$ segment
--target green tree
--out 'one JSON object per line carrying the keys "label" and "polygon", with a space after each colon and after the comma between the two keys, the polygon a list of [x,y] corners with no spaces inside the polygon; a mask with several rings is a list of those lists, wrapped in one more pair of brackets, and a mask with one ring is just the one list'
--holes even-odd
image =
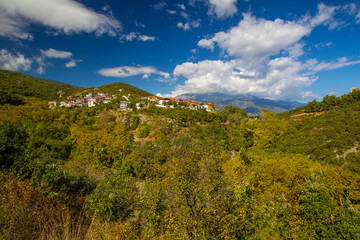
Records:
{"label": "green tree", "polygon": [[0,124],[0,165],[9,168],[15,161],[20,160],[24,157],[25,149],[24,145],[27,137],[27,135],[24,129],[19,128],[14,125],[9,121],[5,121]]}

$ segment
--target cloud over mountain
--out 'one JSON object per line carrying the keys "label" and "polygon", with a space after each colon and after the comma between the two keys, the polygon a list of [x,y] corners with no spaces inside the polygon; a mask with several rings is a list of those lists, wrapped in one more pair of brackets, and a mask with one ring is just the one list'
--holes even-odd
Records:
{"label": "cloud over mountain", "polygon": [[360,63],[360,60],[351,61],[347,58],[343,57],[331,62],[321,62],[316,59],[305,59],[305,45],[304,36],[310,36],[315,27],[322,25],[332,30],[341,25],[335,18],[336,14],[340,11],[349,13],[346,6],[329,6],[319,3],[317,14],[313,17],[306,15],[292,21],[285,21],[281,19],[269,20],[258,18],[249,13],[243,14],[243,19],[235,26],[226,31],[222,31],[199,41],[197,46],[214,51],[217,46],[221,51],[222,60],[206,60],[195,63],[187,62],[177,65],[174,70],[174,75],[178,78],[184,78],[184,84],[179,84],[171,94],[175,96],[187,93],[207,93],[218,92],[232,94],[250,94],[271,99],[294,100],[311,98],[316,95],[308,91],[303,91],[302,88],[311,86],[317,79],[316,73],[321,71],[330,70]]}

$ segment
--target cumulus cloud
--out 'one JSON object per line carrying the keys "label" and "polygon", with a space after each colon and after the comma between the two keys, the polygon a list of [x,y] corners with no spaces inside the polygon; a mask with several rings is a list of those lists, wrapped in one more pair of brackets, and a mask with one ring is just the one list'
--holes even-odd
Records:
{"label": "cumulus cloud", "polygon": [[131,32],[128,34],[120,36],[119,40],[122,42],[125,41],[134,41],[134,40],[146,42],[147,41],[155,41],[157,37],[145,35],[141,35],[140,33],[136,32]]}
{"label": "cumulus cloud", "polygon": [[66,69],[67,68],[76,67],[77,65],[77,63],[75,61],[71,61],[65,64]]}
{"label": "cumulus cloud", "polygon": [[79,62],[83,62],[82,61],[81,59],[77,60],[71,60],[65,64],[65,67],[68,68],[77,67],[77,63]]}
{"label": "cumulus cloud", "polygon": [[58,33],[70,34],[84,32],[89,33],[94,32],[98,35],[107,34],[114,36],[122,29],[121,23],[113,17],[113,16],[107,7],[108,14],[98,13],[78,2],[73,0],[25,0],[0,0],[0,12],[2,17],[0,35],[8,37],[14,37],[18,36],[18,38],[27,39],[32,35],[26,32],[26,30],[29,24],[38,24],[50,28]]}
{"label": "cumulus cloud", "polygon": [[223,19],[229,17],[231,17],[237,13],[237,8],[236,6],[237,0],[209,0],[209,9],[208,13],[209,15],[214,16],[219,19]]}
{"label": "cumulus cloud", "polygon": [[170,74],[165,72],[162,72],[153,67],[145,66],[147,67],[138,67],[124,66],[120,66],[122,67],[110,68],[106,68],[98,70],[97,73],[103,76],[124,78],[139,75],[143,75],[143,78],[148,78],[152,74],[159,75],[165,78],[170,78]]}
{"label": "cumulus cloud", "polygon": [[45,50],[41,49],[40,51],[41,55],[36,57],[34,57],[35,61],[37,62],[39,66],[36,72],[40,74],[44,74],[46,71],[45,72],[45,67],[47,67],[52,64],[48,64],[48,59],[70,59],[65,65],[66,68],[77,67],[77,62],[82,62],[81,58],[77,60],[73,59],[72,60],[73,54],[73,53],[65,51],[62,51],[51,48],[47,49],[49,50]]}
{"label": "cumulus cloud", "polygon": [[32,60],[27,58],[22,54],[17,52],[10,52],[5,49],[1,49],[3,50],[0,50],[0,68],[3,69],[15,71],[19,71],[23,70],[25,71],[30,69],[31,68]]}
{"label": "cumulus cloud", "polygon": [[281,19],[277,19],[273,21],[262,19],[258,19],[250,14],[244,14],[244,19],[240,21],[238,25],[225,32],[219,32],[209,39],[203,39],[198,42],[198,46],[203,48],[214,49],[216,44],[224,51],[228,53],[231,56],[252,58],[250,57],[267,57],[278,53],[283,49],[289,47],[311,32],[311,28],[309,26],[305,26],[293,21],[285,21]]}
{"label": "cumulus cloud", "polygon": [[218,92],[230,94],[250,94],[271,99],[290,100],[306,99],[315,97],[315,94],[308,92],[303,92],[301,88],[310,86],[317,80],[316,73],[322,71],[326,71],[357,64],[360,64],[360,60],[352,61],[344,57],[330,62],[319,62],[315,59],[311,59],[304,62],[292,57],[290,53],[288,56],[264,60],[255,65],[243,59],[235,59],[228,61],[211,61],[207,60],[196,63],[186,62],[175,67],[174,76],[178,78],[183,77],[186,79],[184,85],[178,85],[172,93],[173,97],[179,95],[186,93],[205,93]]}
{"label": "cumulus cloud", "polygon": [[174,96],[186,93],[203,93],[220,92],[230,94],[251,94],[257,96],[273,99],[283,99],[294,100],[304,97],[304,92],[298,90],[302,87],[310,86],[317,78],[302,73],[306,69],[305,65],[289,57],[280,57],[267,62],[257,68],[247,68],[245,62],[239,59],[228,61],[203,61],[196,63],[187,62],[177,66],[173,72],[176,77],[183,76],[186,80],[184,85],[178,85],[172,93]]}
{"label": "cumulus cloud", "polygon": [[71,58],[73,54],[70,52],[56,50],[52,48],[51,48],[47,50],[46,51],[41,49],[40,52],[45,56],[49,58],[53,58],[64,59]]}
{"label": "cumulus cloud", "polygon": [[183,85],[177,85],[172,93],[173,96],[189,93],[203,93],[220,92],[230,94],[250,94],[271,99],[290,100],[308,99],[316,96],[311,92],[306,92],[301,89],[310,86],[317,80],[316,74],[321,71],[327,71],[352,65],[360,64],[360,60],[350,60],[345,57],[326,62],[313,59],[304,60],[306,54],[305,50],[306,43],[301,39],[311,34],[315,27],[322,25],[334,29],[339,27],[343,23],[338,23],[334,17],[337,11],[346,11],[354,13],[354,6],[340,7],[333,7],[322,4],[318,4],[318,11],[314,17],[307,15],[292,21],[285,21],[281,19],[276,19],[272,21],[254,17],[249,13],[243,14],[244,18],[240,21],[238,25],[226,31],[219,32],[210,37],[202,39],[197,43],[199,47],[213,50],[217,47],[232,60],[202,61],[196,63],[186,62],[175,67],[173,74],[178,79],[184,80]]}
{"label": "cumulus cloud", "polygon": [[186,23],[179,22],[177,25],[177,27],[183,29],[184,31],[188,31],[194,28],[197,28],[201,26],[200,19],[190,22],[186,22]]}

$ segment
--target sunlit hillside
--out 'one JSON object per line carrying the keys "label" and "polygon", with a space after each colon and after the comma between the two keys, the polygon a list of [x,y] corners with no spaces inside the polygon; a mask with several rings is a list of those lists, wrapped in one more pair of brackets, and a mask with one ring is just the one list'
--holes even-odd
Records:
{"label": "sunlit hillside", "polygon": [[[230,105],[217,112],[211,112],[175,107],[171,109],[160,108],[152,105],[139,109],[120,110],[119,102],[114,101],[92,107],[62,108],[49,108],[46,102],[54,95],[48,91],[47,83],[21,75],[21,80],[12,72],[13,81],[26,81],[43,86],[35,95],[28,95],[27,89],[8,91],[16,99],[31,96],[31,101],[26,100],[18,104],[11,101],[3,101],[0,107],[0,239],[360,239],[360,233],[360,92],[356,91],[338,98],[327,95],[322,102],[311,102],[306,106],[280,115],[264,109],[258,117],[248,116],[245,110]],[[85,91],[97,90],[107,92],[125,89],[135,96],[150,94],[132,86],[114,84],[92,89],[80,89],[65,85],[75,95]],[[1,85],[10,86],[4,82],[1,78]]]}

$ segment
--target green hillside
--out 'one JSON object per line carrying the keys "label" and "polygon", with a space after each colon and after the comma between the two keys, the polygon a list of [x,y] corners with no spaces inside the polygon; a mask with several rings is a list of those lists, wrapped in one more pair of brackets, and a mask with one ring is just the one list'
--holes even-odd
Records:
{"label": "green hillside", "polygon": [[119,82],[115,83],[105,85],[95,88],[86,89],[87,92],[96,91],[94,90],[104,92],[111,94],[114,94],[122,96],[123,95],[127,96],[129,94],[134,97],[140,97],[151,96],[152,94],[146,91],[140,89],[131,85],[125,83]]}
{"label": "green hillside", "polygon": [[4,70],[0,70],[0,92],[4,95],[9,95],[10,98],[14,96],[23,97],[34,97],[38,98],[42,100],[58,100],[65,96],[70,95],[82,89],[71,85],[56,81],[37,78],[24,74],[16,72]]}
{"label": "green hillside", "polygon": [[66,99],[67,96],[83,96],[87,93],[94,93],[103,92],[120,96],[130,96],[134,98],[147,96],[151,96],[152,94],[128,84],[119,82],[92,88],[83,88],[77,87],[57,81],[37,78],[21,73],[4,70],[0,70],[0,105],[7,103],[15,106],[24,104],[27,97],[34,97],[41,100],[52,101],[57,101]]}
{"label": "green hillside", "polygon": [[[259,117],[247,116],[246,112],[238,107],[228,106],[215,113],[178,108],[168,109],[151,106],[142,109],[123,112],[118,110],[117,103],[113,105],[100,105],[90,108],[55,108],[39,107],[35,104],[11,105],[0,105],[0,239],[360,239],[360,92],[355,92],[338,97],[326,96],[322,102],[311,102],[306,106],[281,114],[263,109]],[[101,91],[113,94],[130,92],[138,96],[150,94],[120,83],[116,83],[92,89],[80,89],[77,94],[89,91]]]}

